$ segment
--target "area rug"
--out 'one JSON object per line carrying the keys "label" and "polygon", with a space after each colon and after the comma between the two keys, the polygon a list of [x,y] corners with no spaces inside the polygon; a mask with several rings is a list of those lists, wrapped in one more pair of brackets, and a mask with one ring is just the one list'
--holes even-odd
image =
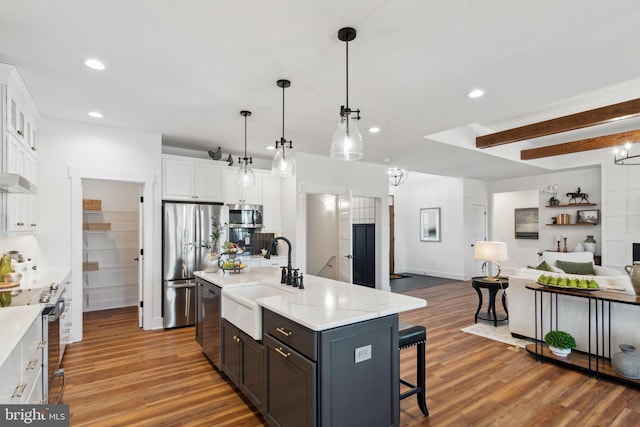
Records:
{"label": "area rug", "polygon": [[462,332],[472,334],[517,347],[523,348],[528,344],[534,342],[529,340],[516,338],[511,336],[508,325],[500,325],[496,327],[488,323],[476,323],[472,325],[461,329]]}
{"label": "area rug", "polygon": [[425,288],[433,286],[437,286],[450,283],[459,282],[459,281],[453,279],[407,273],[402,273],[396,274],[402,276],[401,278],[391,278],[390,283],[391,292],[403,292],[416,289]]}

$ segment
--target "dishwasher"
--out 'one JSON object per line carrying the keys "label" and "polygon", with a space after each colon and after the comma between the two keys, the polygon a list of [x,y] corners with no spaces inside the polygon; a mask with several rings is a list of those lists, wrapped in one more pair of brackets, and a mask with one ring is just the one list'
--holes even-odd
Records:
{"label": "dishwasher", "polygon": [[201,279],[197,279],[196,293],[197,297],[196,322],[196,338],[202,347],[203,352],[211,361],[217,369],[221,370],[221,288]]}

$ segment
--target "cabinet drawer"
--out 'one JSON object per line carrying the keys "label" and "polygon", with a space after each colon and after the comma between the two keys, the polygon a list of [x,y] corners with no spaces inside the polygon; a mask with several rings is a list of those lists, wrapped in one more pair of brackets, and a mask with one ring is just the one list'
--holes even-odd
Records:
{"label": "cabinet drawer", "polygon": [[302,326],[284,317],[265,309],[263,312],[263,331],[296,350],[312,360],[317,360],[318,347],[317,343],[318,333]]}

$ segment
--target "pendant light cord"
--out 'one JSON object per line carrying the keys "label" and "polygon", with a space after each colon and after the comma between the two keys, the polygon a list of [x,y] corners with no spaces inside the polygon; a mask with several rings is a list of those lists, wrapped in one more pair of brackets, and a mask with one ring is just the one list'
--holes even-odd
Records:
{"label": "pendant light cord", "polygon": [[346,71],[346,104],[347,118],[348,120],[349,106],[349,64],[348,57],[349,59],[348,50],[348,41],[346,41]]}
{"label": "pendant light cord", "polygon": [[284,136],[285,122],[285,87],[283,84],[282,91],[282,133],[281,142],[282,154],[282,158],[285,159],[285,143],[286,141]]}

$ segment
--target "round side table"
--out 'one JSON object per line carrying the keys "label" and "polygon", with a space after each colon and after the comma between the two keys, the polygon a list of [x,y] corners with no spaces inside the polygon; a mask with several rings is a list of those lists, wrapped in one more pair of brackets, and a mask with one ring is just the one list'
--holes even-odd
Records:
{"label": "round side table", "polygon": [[[506,303],[506,296],[505,291],[508,287],[508,278],[504,277],[498,277],[493,280],[481,276],[471,278],[471,284],[477,293],[479,301],[477,309],[475,313],[474,321],[477,323],[478,318],[494,322],[494,326],[497,327],[497,321],[508,321],[508,311]],[[499,316],[496,312],[495,299],[499,290],[502,290],[502,303],[505,314]],[[486,315],[480,312],[483,304],[483,300],[482,289],[487,289],[489,294],[488,307]]]}

